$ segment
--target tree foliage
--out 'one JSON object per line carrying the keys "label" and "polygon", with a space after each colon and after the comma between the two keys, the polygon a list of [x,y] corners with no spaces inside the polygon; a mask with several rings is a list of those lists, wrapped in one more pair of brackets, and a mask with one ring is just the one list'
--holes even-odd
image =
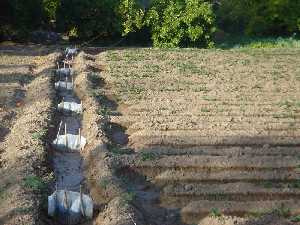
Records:
{"label": "tree foliage", "polygon": [[300,32],[300,0],[182,0],[25,0],[0,0],[0,36],[21,37],[27,37],[31,31],[40,30],[54,30],[80,40],[89,40],[95,37],[108,40],[119,38],[122,34],[131,40],[147,43],[152,40],[154,47],[184,47],[193,46],[202,47],[213,46],[212,39],[216,27],[220,30],[219,34],[232,33],[261,36],[283,36]]}
{"label": "tree foliage", "polygon": [[254,35],[285,35],[300,31],[300,0],[266,0],[262,1],[258,0],[224,0],[216,12],[217,16],[218,26],[229,32],[237,32]]}
{"label": "tree foliage", "polygon": [[214,30],[214,16],[210,2],[199,0],[153,0],[149,8],[147,8],[139,2],[135,0],[123,0],[120,9],[124,21],[123,24],[124,33],[126,34],[146,26],[151,30],[151,37],[155,47],[176,47],[199,46],[212,46],[211,35]]}
{"label": "tree foliage", "polygon": [[90,38],[96,35],[104,37],[111,36],[115,34],[119,31],[119,19],[117,15],[116,9],[120,0],[61,0],[57,10],[57,26],[59,31],[66,32],[70,32],[72,31],[74,35],[82,39],[86,38]]}

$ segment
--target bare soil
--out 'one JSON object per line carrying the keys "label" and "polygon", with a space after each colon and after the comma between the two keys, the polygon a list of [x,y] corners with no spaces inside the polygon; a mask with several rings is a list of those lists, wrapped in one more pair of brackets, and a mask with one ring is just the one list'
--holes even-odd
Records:
{"label": "bare soil", "polygon": [[[277,219],[278,224],[290,223],[295,215],[299,214],[299,155],[300,82],[299,75],[300,51],[296,49],[281,49],[261,50],[249,49],[224,51],[220,50],[203,50],[191,49],[169,50],[147,49],[122,49],[118,50],[107,50],[95,56],[97,66],[105,65],[101,75],[103,85],[99,104],[105,108],[98,113],[109,119],[104,130],[108,140],[108,149],[118,163],[114,164],[118,177],[126,181],[127,185],[135,197],[135,201],[146,222],[150,224],[204,224],[211,220],[205,218],[217,214],[224,215],[224,222],[211,222],[211,224],[260,224],[259,219],[252,219],[249,215],[257,217],[275,212],[265,220],[266,224],[274,222],[275,214],[288,219]],[[257,212],[253,213],[250,208],[252,204],[257,204]],[[243,217],[243,219],[231,220],[227,215]],[[153,219],[150,215],[161,216],[163,221]],[[192,204],[193,213],[186,214]],[[244,204],[242,210],[238,211],[240,204]],[[123,141],[124,137],[128,137],[128,141]],[[231,203],[225,208],[226,202]],[[292,205],[289,201],[296,201]]]}
{"label": "bare soil", "polygon": [[44,139],[47,134],[47,129],[52,113],[52,100],[53,94],[51,86],[51,81],[52,67],[58,55],[57,53],[47,54],[31,54],[39,51],[39,47],[33,47],[28,52],[24,46],[22,47],[12,47],[8,50],[7,48],[1,47],[0,54],[0,117],[1,124],[0,133],[1,164],[0,169],[1,172],[0,191],[1,200],[0,205],[0,223],[13,225],[18,224],[36,224],[39,216],[39,210],[42,204],[42,187],[47,171],[46,163],[47,159]]}

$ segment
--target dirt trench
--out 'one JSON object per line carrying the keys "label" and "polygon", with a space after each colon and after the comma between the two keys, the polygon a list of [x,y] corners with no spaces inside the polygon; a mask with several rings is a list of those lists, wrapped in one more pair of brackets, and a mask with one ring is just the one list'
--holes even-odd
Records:
{"label": "dirt trench", "polygon": [[[115,160],[109,152],[107,148],[108,141],[103,130],[107,122],[107,118],[102,116],[99,112],[102,106],[98,102],[96,93],[101,92],[101,79],[99,75],[102,69],[95,65],[93,56],[81,52],[74,60],[72,64],[72,68],[74,72],[73,81],[73,90],[67,94],[57,92],[56,99],[56,105],[67,99],[74,102],[81,103],[83,107],[81,114],[73,115],[75,114],[66,115],[56,110],[49,133],[49,140],[53,143],[58,134],[63,134],[65,133],[77,135],[80,127],[81,134],[87,141],[86,146],[79,151],[63,153],[54,149],[50,144],[48,148],[50,166],[54,172],[55,180],[51,185],[51,193],[56,189],[65,189],[78,192],[80,190],[80,186],[83,187],[83,192],[88,195],[93,199],[94,207],[93,220],[87,220],[83,219],[80,224],[118,225],[131,224],[144,224],[142,215],[131,202],[129,194],[124,183],[116,175],[114,169]],[[62,220],[49,217],[44,210],[44,214],[43,222],[47,224],[60,224]],[[64,131],[64,124],[68,124]],[[57,78],[52,82],[58,82]],[[63,129],[59,129],[60,125]]]}

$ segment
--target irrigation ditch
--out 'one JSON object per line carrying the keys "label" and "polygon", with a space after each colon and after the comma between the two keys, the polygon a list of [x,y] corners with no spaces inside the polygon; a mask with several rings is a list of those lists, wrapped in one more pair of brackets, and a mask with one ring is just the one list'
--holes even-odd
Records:
{"label": "irrigation ditch", "polygon": [[94,62],[93,56],[80,52],[77,56],[73,55],[61,57],[57,62],[58,67],[55,71],[55,76],[53,82],[56,93],[55,103],[57,111],[54,114],[52,124],[49,130],[49,139],[51,142],[48,146],[48,151],[50,167],[54,174],[54,182],[50,184],[50,190],[48,198],[48,213],[44,211],[43,222],[47,224],[117,224],[143,224],[143,216],[132,203],[132,198],[131,194],[123,181],[116,176],[115,172],[115,168],[118,163],[111,153],[107,148],[109,141],[104,131],[109,119],[99,111],[104,111],[99,101],[101,94],[102,81],[100,75],[101,69]]}

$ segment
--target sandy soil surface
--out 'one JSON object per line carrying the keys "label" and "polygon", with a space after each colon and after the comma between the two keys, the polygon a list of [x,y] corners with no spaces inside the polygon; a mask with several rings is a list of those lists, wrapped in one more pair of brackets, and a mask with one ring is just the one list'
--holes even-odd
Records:
{"label": "sandy soil surface", "polygon": [[[176,217],[175,222],[167,216],[164,224],[174,223],[183,224],[208,223],[201,215],[215,213],[244,216],[248,223],[259,224],[258,220],[248,220],[247,201],[261,200],[261,208],[271,206],[266,211],[288,217],[290,221],[296,221],[292,217],[299,212],[300,204],[279,206],[280,202],[298,199],[300,140],[299,126],[300,110],[300,79],[299,75],[300,49],[277,49],[261,50],[249,49],[224,51],[219,50],[180,49],[176,50],[140,49],[107,50],[94,56],[97,66],[104,65],[103,70],[100,74],[103,87],[96,95],[103,109],[98,112],[109,121],[103,129],[108,139],[110,153],[122,162],[116,166],[120,177],[127,180],[137,200],[146,202],[139,207],[151,224],[159,224],[159,221],[151,220],[151,215],[158,209]],[[241,202],[245,202],[245,212],[241,214],[233,210]],[[224,200],[233,200],[233,209],[226,212]],[[194,212],[185,217],[186,209],[190,203],[195,206]],[[207,200],[213,208],[201,207],[201,200]],[[214,224],[238,224],[226,218],[224,223],[210,222]],[[285,224],[284,219],[277,219],[278,224]],[[273,201],[268,205],[263,204],[268,200]],[[265,210],[260,210],[259,215],[265,214]]]}

